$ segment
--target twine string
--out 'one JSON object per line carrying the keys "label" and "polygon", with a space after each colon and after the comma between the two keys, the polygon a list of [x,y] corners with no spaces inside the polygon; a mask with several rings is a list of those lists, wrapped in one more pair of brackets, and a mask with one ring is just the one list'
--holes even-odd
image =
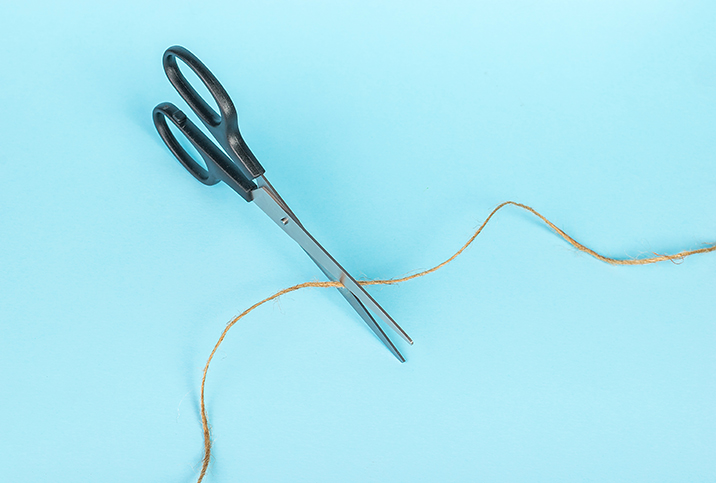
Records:
{"label": "twine string", "polygon": [[[604,256],[578,242],[530,206],[511,201],[506,201],[496,207],[488,216],[481,225],[462,247],[458,251],[445,261],[429,269],[405,277],[389,279],[357,281],[361,285],[388,285],[400,283],[427,275],[438,270],[451,262],[461,254],[477,237],[496,213],[503,208],[510,205],[523,209],[534,215],[547,225],[557,234],[578,250],[586,253],[603,262],[615,265],[643,265],[666,261],[681,263],[685,257],[697,254],[716,251],[716,243],[699,249],[681,251],[673,255],[655,253],[652,257],[620,259]],[[198,478],[197,483],[201,483],[204,478],[210,462],[212,448],[210,429],[205,406],[205,384],[210,364],[215,354],[229,331],[237,322],[262,305],[288,293],[311,287],[341,287],[342,283],[329,281],[324,282],[315,281],[301,283],[281,290],[251,306],[228,322],[210,354],[203,370],[201,383],[200,400],[200,408],[204,442],[204,454],[201,471]]]}

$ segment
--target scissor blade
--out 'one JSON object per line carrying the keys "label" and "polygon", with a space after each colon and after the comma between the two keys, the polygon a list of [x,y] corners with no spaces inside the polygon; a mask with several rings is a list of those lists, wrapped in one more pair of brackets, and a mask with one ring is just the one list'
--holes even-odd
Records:
{"label": "scissor blade", "polygon": [[319,267],[323,269],[332,280],[339,281],[368,309],[374,312],[404,339],[412,345],[412,340],[407,334],[373,298],[341,267],[325,249],[287,212],[277,200],[273,198],[264,185],[252,191],[254,202],[281,228],[304,249]]}
{"label": "scissor blade", "polygon": [[[404,357],[362,303],[348,290],[343,287],[337,287],[339,291],[348,302],[361,317],[368,326],[383,343],[388,349],[401,363],[406,361]],[[292,221],[302,226],[300,221],[277,192],[263,175],[254,180],[259,187],[265,187],[268,193],[280,206],[285,211],[291,216]],[[330,274],[330,272],[319,263],[307,252],[307,254],[328,278],[335,281]]]}
{"label": "scissor blade", "polygon": [[[368,326],[383,343],[388,349],[401,363],[405,362],[405,358],[395,346],[365,307],[351,292],[344,287],[337,287],[338,290],[353,308],[361,317]],[[331,274],[312,257],[311,258],[314,262],[329,279],[332,279]]]}
{"label": "scissor blade", "polygon": [[364,306],[349,290],[344,287],[338,287],[339,291],[369,327],[388,349],[401,363],[406,361],[405,359],[399,351]]}

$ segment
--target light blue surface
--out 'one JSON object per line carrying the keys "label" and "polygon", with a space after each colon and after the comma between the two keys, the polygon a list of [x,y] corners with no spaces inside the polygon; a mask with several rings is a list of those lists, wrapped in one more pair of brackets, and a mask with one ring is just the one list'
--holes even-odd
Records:
{"label": "light blue surface", "polygon": [[[161,71],[161,54],[168,45],[182,44],[197,54],[220,79],[236,103],[244,136],[267,170],[268,177],[313,234],[357,277],[389,278],[434,266],[458,249],[496,204],[509,199],[530,204],[589,247],[616,257],[676,252],[716,241],[716,5],[712,2],[434,2],[149,2],[22,2],[5,2],[0,17],[0,161],[0,480],[10,482],[194,482],[203,452],[197,401],[201,370],[226,321],[246,307],[288,285],[321,278],[319,270],[271,221],[224,186],[207,188],[192,179],[167,151],[152,127],[150,112],[159,101],[182,102]],[[472,247],[452,264],[426,278],[370,291],[416,341],[402,366],[376,340],[335,290],[315,289],[291,294],[258,310],[233,328],[217,355],[207,381],[207,404],[216,447],[206,482],[395,482],[716,481],[716,254],[644,267],[611,267],[577,252],[528,214],[509,207],[497,215]]]}

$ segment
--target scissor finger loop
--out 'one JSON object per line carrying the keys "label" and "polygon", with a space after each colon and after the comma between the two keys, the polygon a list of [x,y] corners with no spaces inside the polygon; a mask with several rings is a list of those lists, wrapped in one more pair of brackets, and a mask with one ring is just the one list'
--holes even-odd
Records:
{"label": "scissor finger loop", "polygon": [[[153,120],[156,128],[161,137],[174,155],[189,172],[198,180],[207,185],[214,185],[220,181],[216,174],[212,155],[216,155],[216,145],[207,138],[186,116],[183,112],[170,103],[162,103],[153,110]],[[186,150],[177,139],[167,124],[168,118],[196,149],[206,164],[206,168],[200,165]]]}

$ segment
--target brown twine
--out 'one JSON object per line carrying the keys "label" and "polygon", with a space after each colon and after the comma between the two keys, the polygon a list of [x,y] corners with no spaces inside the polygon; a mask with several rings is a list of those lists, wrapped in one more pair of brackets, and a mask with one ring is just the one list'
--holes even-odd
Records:
{"label": "brown twine", "polygon": [[[523,209],[533,214],[546,224],[560,236],[577,249],[588,254],[601,261],[614,265],[642,265],[665,261],[680,262],[686,257],[697,254],[716,251],[716,243],[700,249],[682,251],[673,255],[664,255],[656,254],[652,257],[643,258],[619,259],[604,256],[578,242],[534,209],[526,205],[516,202],[508,201],[501,204],[494,209],[467,242],[452,256],[438,265],[418,273],[400,278],[380,280],[357,281],[361,285],[383,285],[396,284],[427,275],[443,267],[454,260],[458,256],[469,246],[482,231],[490,220],[499,210],[508,205],[512,205]],[[209,366],[217,350],[224,340],[228,332],[236,323],[258,307],[285,294],[309,287],[338,287],[343,285],[339,282],[321,282],[315,281],[301,283],[284,289],[256,303],[234,318],[228,323],[214,347],[204,367],[201,384],[200,401],[200,408],[204,442],[204,455],[202,467],[197,483],[201,483],[207,471],[211,455],[211,439],[209,425],[205,405],[205,384]]]}

